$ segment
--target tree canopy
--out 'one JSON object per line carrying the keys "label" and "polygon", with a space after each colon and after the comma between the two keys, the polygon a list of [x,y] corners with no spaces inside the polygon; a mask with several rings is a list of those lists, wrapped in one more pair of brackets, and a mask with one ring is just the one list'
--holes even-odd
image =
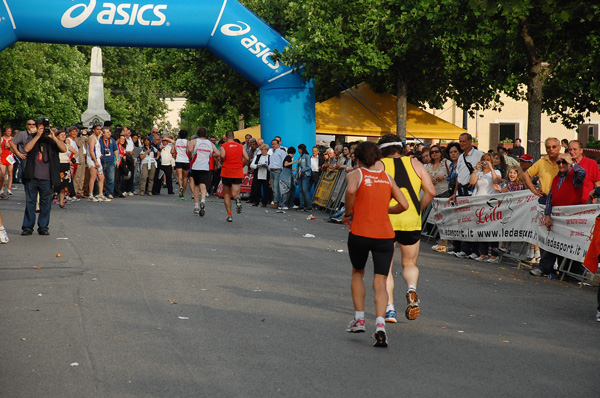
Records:
{"label": "tree canopy", "polygon": [[[579,124],[592,112],[598,112],[600,62],[600,6],[594,0],[534,0],[493,2],[486,0],[305,0],[301,2],[286,0],[241,0],[244,4],[290,41],[291,46],[275,56],[316,81],[316,101],[325,100],[346,87],[366,80],[375,90],[385,90],[398,96],[398,131],[404,136],[406,102],[439,107],[450,98],[469,112],[500,107],[499,94],[503,92],[514,98],[527,101],[529,105],[528,138],[539,142],[542,111],[570,128]],[[103,47],[105,74],[106,107],[115,124],[125,124],[144,133],[163,117],[166,108],[161,99],[177,95],[186,96],[188,103],[182,115],[182,127],[191,129],[204,124],[214,136],[237,127],[240,114],[248,125],[259,124],[259,90],[207,51],[196,49],[148,49]],[[22,126],[25,120],[46,114],[56,126],[76,122],[86,107],[90,47],[29,43],[17,43],[0,54],[0,123]]]}
{"label": "tree canopy", "polygon": [[[16,129],[24,128],[26,120],[44,116],[49,117],[52,124],[57,127],[69,126],[81,120],[81,115],[87,108],[91,47],[36,43],[16,43],[0,53],[0,124],[5,125],[13,125]],[[140,130],[150,130],[156,121],[161,119],[166,111],[166,105],[160,100],[173,94],[168,91],[168,65],[161,60],[162,51],[153,49],[103,47],[105,106],[114,124],[128,125]]]}

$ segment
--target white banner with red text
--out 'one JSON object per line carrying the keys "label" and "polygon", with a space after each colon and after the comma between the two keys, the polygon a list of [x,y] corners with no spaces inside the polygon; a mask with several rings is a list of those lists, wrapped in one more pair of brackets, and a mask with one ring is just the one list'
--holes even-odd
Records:
{"label": "white banner with red text", "polygon": [[456,203],[449,203],[447,199],[434,199],[428,222],[436,224],[443,239],[466,241],[501,242],[516,241],[525,241],[539,246],[545,250],[576,261],[583,261],[590,245],[595,223],[595,217],[600,215],[600,204],[554,207],[552,213],[552,227],[549,231],[544,224],[544,206],[538,203],[538,197],[526,190],[481,196],[461,197],[456,198]]}

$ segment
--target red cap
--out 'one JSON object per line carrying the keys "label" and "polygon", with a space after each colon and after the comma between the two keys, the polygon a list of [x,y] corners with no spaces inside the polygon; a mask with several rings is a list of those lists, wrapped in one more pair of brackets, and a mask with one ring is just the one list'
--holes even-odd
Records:
{"label": "red cap", "polygon": [[521,156],[519,160],[524,162],[528,162],[533,163],[533,158],[532,156],[528,154],[525,154]]}

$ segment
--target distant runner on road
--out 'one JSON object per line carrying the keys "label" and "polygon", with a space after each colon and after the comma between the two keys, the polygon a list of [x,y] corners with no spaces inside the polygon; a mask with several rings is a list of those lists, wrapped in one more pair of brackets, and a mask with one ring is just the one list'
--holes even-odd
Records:
{"label": "distant runner on road", "polygon": [[243,168],[250,158],[241,144],[234,142],[234,133],[230,130],[225,133],[226,142],[220,147],[220,155],[223,161],[221,172],[221,177],[223,186],[224,200],[225,206],[227,213],[227,221],[232,223],[231,199],[233,198],[236,202],[236,208],[238,215],[242,210],[242,204],[240,198],[240,190],[243,178]]}
{"label": "distant runner on road", "polygon": [[[201,126],[197,131],[198,138],[188,142],[188,150],[191,160],[192,191],[194,196],[194,215],[200,215],[201,217],[205,215],[205,206],[207,191],[207,187],[210,183],[210,170],[209,165],[211,157],[215,156],[219,156],[219,151],[216,147],[207,137],[207,129]],[[201,199],[199,203],[199,196]]]}

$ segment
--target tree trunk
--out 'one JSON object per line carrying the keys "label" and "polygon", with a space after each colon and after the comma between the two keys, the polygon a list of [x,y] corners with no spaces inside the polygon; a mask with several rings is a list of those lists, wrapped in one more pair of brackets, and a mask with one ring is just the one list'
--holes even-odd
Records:
{"label": "tree trunk", "polygon": [[542,95],[543,83],[539,74],[532,75],[530,74],[527,93],[528,107],[527,137],[528,141],[527,146],[527,151],[535,160],[539,159],[541,152],[541,146],[544,144],[540,142],[541,138],[541,125],[542,103]]}
{"label": "tree trunk", "polygon": [[397,135],[405,141],[408,135],[406,130],[407,118],[407,86],[406,81],[399,76],[397,82],[397,94],[396,92],[397,100],[396,108],[397,112],[397,122],[396,120]]}
{"label": "tree trunk", "polygon": [[541,138],[541,118],[544,78],[543,73],[549,73],[549,71],[544,71],[542,61],[538,55],[535,44],[529,30],[529,20],[528,16],[524,16],[520,22],[520,33],[524,46],[528,61],[528,74],[527,91],[528,111],[527,134],[528,143],[527,144],[527,151],[535,160],[539,159],[541,152],[540,150],[541,146],[540,142]]}

